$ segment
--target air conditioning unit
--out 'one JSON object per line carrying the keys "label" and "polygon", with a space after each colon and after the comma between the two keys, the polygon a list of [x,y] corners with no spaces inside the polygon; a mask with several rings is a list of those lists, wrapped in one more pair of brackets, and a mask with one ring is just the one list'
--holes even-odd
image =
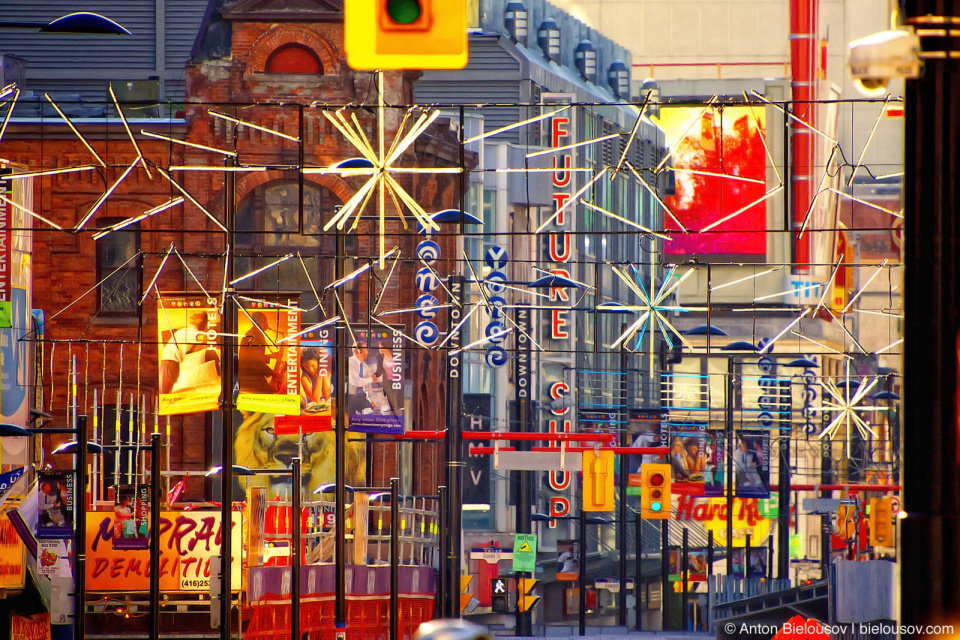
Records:
{"label": "air conditioning unit", "polygon": [[114,81],[110,83],[124,116],[129,119],[140,118],[156,118],[160,116],[160,82],[158,78],[148,80],[126,81]]}

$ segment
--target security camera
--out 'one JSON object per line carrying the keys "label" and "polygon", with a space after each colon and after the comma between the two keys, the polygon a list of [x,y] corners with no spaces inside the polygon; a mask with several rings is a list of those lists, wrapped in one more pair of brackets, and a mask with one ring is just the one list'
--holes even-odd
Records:
{"label": "security camera", "polygon": [[860,91],[867,95],[883,95],[890,80],[894,78],[915,78],[919,76],[922,66],[919,55],[920,45],[918,36],[910,31],[900,30],[890,30],[881,32],[850,42],[848,63],[853,77]]}

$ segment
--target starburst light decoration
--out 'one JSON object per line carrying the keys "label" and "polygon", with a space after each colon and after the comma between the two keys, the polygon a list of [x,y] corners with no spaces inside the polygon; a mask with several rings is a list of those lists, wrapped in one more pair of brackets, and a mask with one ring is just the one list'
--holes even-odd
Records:
{"label": "starburst light decoration", "polygon": [[818,440],[829,436],[832,440],[843,427],[848,452],[849,451],[853,426],[858,431],[861,437],[865,439],[870,435],[877,439],[878,435],[859,414],[863,412],[888,411],[887,407],[862,404],[867,395],[879,382],[879,376],[863,377],[857,385],[855,391],[850,391],[853,384],[850,375],[850,363],[848,359],[845,363],[843,382],[839,385],[832,379],[817,382],[830,396],[825,395],[819,411],[834,411],[838,413],[818,436]]}
{"label": "starburst light decoration", "polygon": [[388,194],[406,229],[407,224],[403,211],[405,207],[423,228],[438,231],[439,227],[409,193],[400,185],[395,176],[412,173],[461,173],[463,168],[422,168],[397,166],[401,156],[434,121],[440,115],[440,111],[421,112],[411,127],[404,132],[416,108],[412,107],[406,112],[399,126],[397,135],[387,149],[383,79],[382,71],[376,74],[378,100],[377,111],[377,137],[375,147],[367,137],[355,114],[346,115],[344,108],[331,113],[324,110],[323,114],[354,148],[361,154],[362,158],[343,162],[328,168],[307,168],[304,173],[338,174],[344,177],[355,176],[369,177],[365,183],[322,228],[328,232],[334,225],[341,231],[353,217],[352,231],[357,227],[370,200],[376,195],[379,239],[379,261],[381,269],[387,256],[385,234],[386,207]]}
{"label": "starburst light decoration", "polygon": [[674,344],[673,335],[689,349],[694,348],[670,321],[668,314],[674,312],[705,311],[705,308],[680,306],[669,304],[671,294],[695,271],[691,267],[678,277],[673,277],[677,270],[676,264],[670,267],[659,287],[656,286],[654,273],[651,269],[649,287],[645,287],[639,272],[633,264],[629,265],[632,276],[617,267],[613,267],[614,272],[641,301],[640,305],[628,305],[617,303],[599,305],[598,310],[612,312],[627,312],[640,313],[640,317],[635,321],[609,346],[614,349],[638,334],[633,350],[639,349],[645,334],[649,333],[650,370],[652,373],[655,348],[655,330],[659,328],[668,345],[672,348]]}

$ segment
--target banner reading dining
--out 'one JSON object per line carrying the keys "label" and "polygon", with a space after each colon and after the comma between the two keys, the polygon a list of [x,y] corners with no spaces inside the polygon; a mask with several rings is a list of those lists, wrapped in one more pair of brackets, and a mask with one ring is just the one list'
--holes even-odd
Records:
{"label": "banner reading dining", "polygon": [[295,307],[298,300],[285,298],[256,302],[238,314],[238,365],[239,395],[237,405],[241,411],[261,412],[279,415],[300,415],[300,359],[298,340],[300,312],[290,307]]}
{"label": "banner reading dining", "polygon": [[164,415],[179,414],[217,410],[221,388],[221,358],[217,337],[221,324],[221,317],[218,308],[205,298],[197,297],[160,298],[158,305],[158,335],[161,346],[159,350],[159,414]]}

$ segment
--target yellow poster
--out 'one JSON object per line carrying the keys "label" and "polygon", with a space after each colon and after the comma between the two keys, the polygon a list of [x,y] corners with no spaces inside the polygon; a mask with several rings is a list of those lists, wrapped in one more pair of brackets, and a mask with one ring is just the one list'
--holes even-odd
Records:
{"label": "yellow poster", "polygon": [[[300,358],[297,335],[299,331],[300,315],[298,311],[258,301],[238,314],[238,376],[239,386],[238,409],[245,412],[256,412],[280,415],[299,415],[301,407],[300,396]],[[284,300],[279,303],[286,306],[294,306],[297,300]]]}
{"label": "yellow poster", "polygon": [[159,411],[161,415],[181,414],[214,410],[218,408],[221,389],[221,358],[218,338],[221,322],[219,310],[205,299],[194,297],[162,298],[158,304],[159,368]]}

